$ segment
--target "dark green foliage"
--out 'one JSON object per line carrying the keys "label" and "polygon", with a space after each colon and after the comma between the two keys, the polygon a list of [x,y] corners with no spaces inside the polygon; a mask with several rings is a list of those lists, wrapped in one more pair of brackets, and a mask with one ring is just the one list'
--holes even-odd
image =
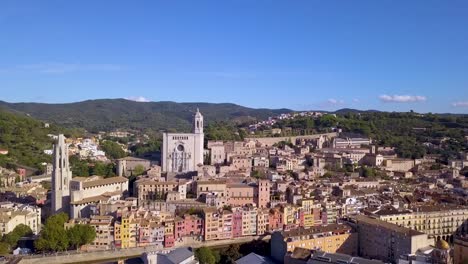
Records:
{"label": "dark green foliage", "polygon": [[196,259],[201,263],[199,264],[213,264],[217,263],[217,255],[220,256],[217,253],[209,248],[205,247],[202,247],[195,250],[195,255]]}
{"label": "dark green foliage", "polygon": [[11,249],[10,250],[10,245],[8,243],[4,242],[0,242],[0,256],[7,256],[9,254]]}
{"label": "dark green foliage", "polygon": [[153,140],[145,144],[138,144],[131,147],[130,148],[131,151],[137,156],[143,156],[148,153],[157,152],[161,150],[162,141],[160,140]]}
{"label": "dark green foliage", "polygon": [[33,233],[30,227],[23,224],[19,224],[21,225],[16,226],[13,231],[3,236],[2,241],[3,242],[8,244],[10,248],[16,248],[19,240],[23,237],[31,236]]}
{"label": "dark green foliage", "polygon": [[238,141],[243,140],[243,139],[246,135],[245,131],[236,127],[233,123],[223,122],[216,122],[208,125],[205,129],[205,135],[208,140],[217,140],[230,141],[234,140]]}
{"label": "dark green foliage", "polygon": [[73,249],[77,249],[81,246],[84,245],[89,244],[94,241],[95,237],[96,239],[96,234],[95,229],[91,226],[78,224],[67,230],[67,234],[68,236],[69,242]]}
{"label": "dark green foliage", "polygon": [[115,163],[106,163],[99,161],[86,160],[82,160],[77,156],[70,156],[69,159],[73,177],[87,177],[92,175],[96,175],[106,177],[112,177],[116,175],[115,170],[116,172]]}
{"label": "dark green foliage", "polygon": [[199,108],[208,123],[220,121],[232,121],[239,123],[258,119],[261,120],[283,113],[291,112],[291,110],[285,109],[274,110],[264,109],[253,109],[233,104],[189,103],[161,102],[151,102],[145,103],[137,102],[121,99],[104,99],[100,100],[91,100],[82,102],[67,104],[10,103],[0,102],[0,106],[4,106],[5,108],[27,113],[36,118],[54,123],[66,127],[76,127],[83,128],[91,132],[116,130],[120,128],[125,129],[134,129],[142,131],[149,129],[153,131],[167,130],[172,131],[190,131],[192,126],[191,120],[195,110]]}
{"label": "dark green foliage", "polygon": [[373,168],[368,167],[364,166],[360,168],[361,175],[362,177],[371,178],[375,177],[376,175],[376,170]]}
{"label": "dark green foliage", "polygon": [[251,177],[258,179],[266,179],[266,176],[264,172],[256,170],[255,170],[251,172]]}
{"label": "dark green foliage", "polygon": [[234,244],[232,245],[231,245],[227,248],[221,250],[220,253],[220,263],[227,264],[231,264],[236,263],[234,262],[244,256],[240,253],[240,245],[238,244]]}
{"label": "dark green foliage", "polygon": [[46,222],[42,230],[39,238],[35,242],[35,249],[38,251],[55,251],[53,252],[67,250],[69,247],[69,238],[65,229],[64,224],[68,221],[68,217],[65,213],[61,213],[49,217]]}
{"label": "dark green foliage", "polygon": [[41,163],[46,162],[51,162],[51,157],[43,153],[43,150],[52,148],[53,140],[46,135],[52,133],[57,133],[59,129],[53,125],[49,128],[44,128],[44,124],[41,122],[20,114],[13,114],[0,109],[0,148],[9,150],[9,154],[4,156],[0,154],[0,166],[6,167],[8,163],[14,164],[16,163],[32,167],[39,168]]}
{"label": "dark green foliage", "polygon": [[48,218],[42,230],[39,238],[35,242],[35,248],[37,251],[46,252],[53,251],[51,252],[63,251],[71,248],[76,249],[83,245],[89,244],[94,240],[96,236],[94,228],[88,225],[76,225],[67,230],[65,229],[64,225],[68,220],[68,216],[64,213],[59,213]]}
{"label": "dark green foliage", "polygon": [[135,166],[135,167],[132,173],[134,176],[138,176],[143,174],[144,172],[145,174],[145,170],[144,166],[139,164],[140,165]]}
{"label": "dark green foliage", "polygon": [[122,158],[126,156],[126,153],[118,143],[111,141],[107,140],[103,142],[102,142],[100,146],[102,150],[106,153],[106,156],[111,159],[118,159]]}

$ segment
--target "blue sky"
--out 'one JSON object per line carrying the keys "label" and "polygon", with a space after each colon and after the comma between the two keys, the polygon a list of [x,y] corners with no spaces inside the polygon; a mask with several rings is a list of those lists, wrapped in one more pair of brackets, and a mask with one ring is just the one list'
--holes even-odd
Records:
{"label": "blue sky", "polygon": [[415,0],[387,1],[383,0],[355,1],[314,0],[300,1],[244,0],[222,1],[98,1],[90,0],[70,1],[2,0],[0,4],[0,100],[13,102],[28,101],[58,103],[100,98],[132,98],[138,100],[192,102],[231,102],[253,107],[332,110],[346,107],[395,111],[444,112],[468,113],[468,1]]}

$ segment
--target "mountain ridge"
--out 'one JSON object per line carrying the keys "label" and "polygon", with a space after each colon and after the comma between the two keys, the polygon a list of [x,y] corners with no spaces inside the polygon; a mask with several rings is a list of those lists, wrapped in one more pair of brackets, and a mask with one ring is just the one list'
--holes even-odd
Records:
{"label": "mountain ridge", "polygon": [[256,120],[261,120],[280,114],[293,112],[293,110],[285,109],[250,108],[231,103],[209,103],[199,102],[179,103],[170,101],[150,102],[137,102],[125,99],[94,99],[79,102],[54,104],[30,102],[11,103],[0,101],[0,106],[6,110],[18,113],[22,113],[45,122],[50,122],[67,127],[77,127],[84,128],[89,131],[107,131],[116,129],[157,130],[176,130],[185,131],[190,130],[192,115],[198,107],[203,114],[208,123],[212,122],[233,121],[239,123]]}

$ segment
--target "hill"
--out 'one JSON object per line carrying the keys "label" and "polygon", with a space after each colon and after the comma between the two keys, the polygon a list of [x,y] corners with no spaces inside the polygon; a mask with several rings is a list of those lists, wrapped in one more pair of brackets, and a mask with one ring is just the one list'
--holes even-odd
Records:
{"label": "hill", "polygon": [[0,108],[0,148],[8,150],[8,155],[0,155],[0,167],[7,167],[16,164],[24,165],[36,168],[41,168],[40,164],[43,162],[51,162],[51,157],[44,154],[43,150],[52,148],[53,141],[47,134],[57,134],[60,132],[64,133],[66,131],[54,125],[45,128],[44,123],[22,114],[8,112]]}
{"label": "hill", "polygon": [[224,121],[244,122],[254,120],[261,120],[283,113],[287,113],[293,111],[288,109],[279,109],[275,110],[265,109],[255,109],[228,103],[217,104],[209,103],[187,103],[165,102],[136,102],[123,99],[100,99],[73,103],[61,104],[29,103],[9,103],[0,101],[0,106],[6,109],[27,114],[37,119],[53,123],[64,127],[83,128],[91,132],[102,131],[108,131],[118,129],[128,129],[145,130],[149,129],[154,131],[165,130],[170,130],[186,131],[190,130],[191,124],[191,119],[194,111],[199,108],[208,123]]}

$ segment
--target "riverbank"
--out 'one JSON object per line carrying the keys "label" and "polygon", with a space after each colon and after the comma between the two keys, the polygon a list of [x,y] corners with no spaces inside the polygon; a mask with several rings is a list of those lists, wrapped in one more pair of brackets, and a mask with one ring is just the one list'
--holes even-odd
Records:
{"label": "riverbank", "polygon": [[[67,253],[54,256],[42,256],[38,255],[31,257],[24,257],[17,263],[26,264],[40,264],[44,263],[51,264],[64,264],[87,263],[104,262],[109,261],[109,262],[138,257],[145,252],[163,250],[159,247],[142,247],[140,248],[133,248],[116,250],[93,252],[79,252]],[[271,236],[264,236],[260,237],[256,236],[254,237],[244,237],[236,239],[216,241],[198,242],[193,242],[185,244],[180,244],[174,248],[190,247],[194,248],[224,246],[234,244],[248,243],[254,240],[269,240]]]}

